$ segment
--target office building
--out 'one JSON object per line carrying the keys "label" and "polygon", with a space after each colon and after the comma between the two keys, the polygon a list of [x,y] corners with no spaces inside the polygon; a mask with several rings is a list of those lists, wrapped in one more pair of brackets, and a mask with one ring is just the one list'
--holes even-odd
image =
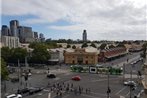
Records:
{"label": "office building", "polygon": [[1,35],[4,36],[9,36],[10,34],[9,29],[7,25],[2,25],[1,31]]}
{"label": "office building", "polygon": [[86,42],[87,40],[87,33],[85,29],[83,32],[83,41]]}
{"label": "office building", "polygon": [[11,34],[9,35],[14,36],[16,36],[14,37],[18,36],[18,30],[17,29],[19,25],[19,21],[17,20],[11,20],[10,23],[10,30]]}
{"label": "office building", "polygon": [[38,32],[34,32],[34,38],[37,39],[38,39]]}
{"label": "office building", "polygon": [[3,47],[16,48],[20,46],[19,39],[18,37],[10,36],[1,36],[1,40],[2,46]]}
{"label": "office building", "polygon": [[40,33],[39,36],[41,42],[44,42],[45,40],[44,34],[42,33]]}
{"label": "office building", "polygon": [[34,41],[34,35],[31,27],[21,26],[19,26],[18,29],[18,37],[20,38],[20,42],[23,43],[35,42]]}

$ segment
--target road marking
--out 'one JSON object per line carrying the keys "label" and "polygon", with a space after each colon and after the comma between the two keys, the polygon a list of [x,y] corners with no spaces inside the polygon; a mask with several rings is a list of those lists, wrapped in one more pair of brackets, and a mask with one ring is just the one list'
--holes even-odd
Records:
{"label": "road marking", "polygon": [[116,93],[115,95],[117,95],[125,89],[128,87],[125,87],[123,88]]}
{"label": "road marking", "polygon": [[130,93],[130,90],[126,95],[127,97]]}
{"label": "road marking", "polygon": [[49,93],[48,96],[48,98],[51,98],[51,93]]}
{"label": "road marking", "polygon": [[105,94],[97,93],[91,92],[90,93],[97,95],[108,96]]}
{"label": "road marking", "polygon": [[60,78],[56,78],[53,80],[60,80]]}
{"label": "road marking", "polygon": [[[98,82],[103,81],[107,81],[108,79],[102,79],[98,80],[94,80],[90,82]],[[114,80],[119,78],[112,78],[110,79],[109,80]]]}
{"label": "road marking", "polygon": [[81,95],[89,98],[100,98],[102,97],[97,97],[89,95],[83,94]]}

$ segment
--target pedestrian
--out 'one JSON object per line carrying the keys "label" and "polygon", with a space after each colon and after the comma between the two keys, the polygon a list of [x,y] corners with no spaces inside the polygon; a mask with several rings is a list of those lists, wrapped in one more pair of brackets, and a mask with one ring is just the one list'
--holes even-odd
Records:
{"label": "pedestrian", "polygon": [[86,95],[88,91],[88,90],[86,87]]}

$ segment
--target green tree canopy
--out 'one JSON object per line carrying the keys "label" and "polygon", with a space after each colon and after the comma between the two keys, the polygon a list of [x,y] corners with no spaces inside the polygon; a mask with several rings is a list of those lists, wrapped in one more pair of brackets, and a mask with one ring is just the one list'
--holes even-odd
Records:
{"label": "green tree canopy", "polygon": [[72,49],[76,49],[76,46],[74,45],[73,44]]}
{"label": "green tree canopy", "polygon": [[87,45],[89,44],[85,43],[84,44],[83,43],[81,47],[84,48],[89,46]]}
{"label": "green tree canopy", "polygon": [[12,50],[8,47],[2,47],[1,50],[1,57],[7,62],[8,62],[12,54],[11,51]]}
{"label": "green tree canopy", "polygon": [[115,48],[115,46],[114,45],[110,45],[109,48]]}
{"label": "green tree canopy", "polygon": [[12,54],[10,58],[12,59],[9,61],[16,63],[18,62],[18,58],[20,62],[25,62],[25,58],[28,54],[27,50],[22,48],[13,48],[12,50],[11,48]]}
{"label": "green tree canopy", "polygon": [[47,48],[43,45],[37,45],[39,46],[35,47],[32,53],[32,57],[30,58],[30,62],[35,63],[45,63],[50,59],[50,55],[48,51],[47,52]]}
{"label": "green tree canopy", "polygon": [[97,48],[95,44],[93,43],[92,42],[90,46],[95,47],[93,48]]}
{"label": "green tree canopy", "polygon": [[102,49],[106,49],[104,48],[108,45],[105,43],[104,43],[100,45],[99,49],[104,50]]}
{"label": "green tree canopy", "polygon": [[68,43],[67,48],[71,48],[71,44],[70,46]]}
{"label": "green tree canopy", "polygon": [[1,63],[1,70],[0,68],[1,72],[0,70],[1,74],[1,78],[2,80],[6,80],[8,77],[8,71],[6,66],[6,62],[1,58],[0,57]]}
{"label": "green tree canopy", "polygon": [[143,49],[143,53],[141,53],[141,57],[145,58],[146,57],[145,53],[146,54],[147,45],[147,41],[146,43],[144,43],[142,47]]}

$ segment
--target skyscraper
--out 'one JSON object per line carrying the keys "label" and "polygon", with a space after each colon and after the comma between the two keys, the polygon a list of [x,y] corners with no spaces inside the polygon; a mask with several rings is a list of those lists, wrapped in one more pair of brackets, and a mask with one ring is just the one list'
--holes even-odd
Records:
{"label": "skyscraper", "polygon": [[43,34],[41,33],[40,32],[39,37],[41,42],[44,42],[45,40],[45,38]]}
{"label": "skyscraper", "polygon": [[14,37],[18,36],[18,33],[17,35],[18,31],[17,29],[19,25],[19,21],[17,20],[11,20],[10,22],[10,26],[11,36],[16,36]]}
{"label": "skyscraper", "polygon": [[1,31],[1,35],[4,36],[9,36],[10,35],[9,32],[10,34],[8,26],[6,25],[2,25]]}
{"label": "skyscraper", "polygon": [[18,37],[20,38],[20,42],[24,43],[27,42],[33,42],[34,40],[34,35],[31,27],[21,26],[19,26],[18,29]]}
{"label": "skyscraper", "polygon": [[87,34],[86,30],[83,30],[83,41],[86,42],[87,40]]}

